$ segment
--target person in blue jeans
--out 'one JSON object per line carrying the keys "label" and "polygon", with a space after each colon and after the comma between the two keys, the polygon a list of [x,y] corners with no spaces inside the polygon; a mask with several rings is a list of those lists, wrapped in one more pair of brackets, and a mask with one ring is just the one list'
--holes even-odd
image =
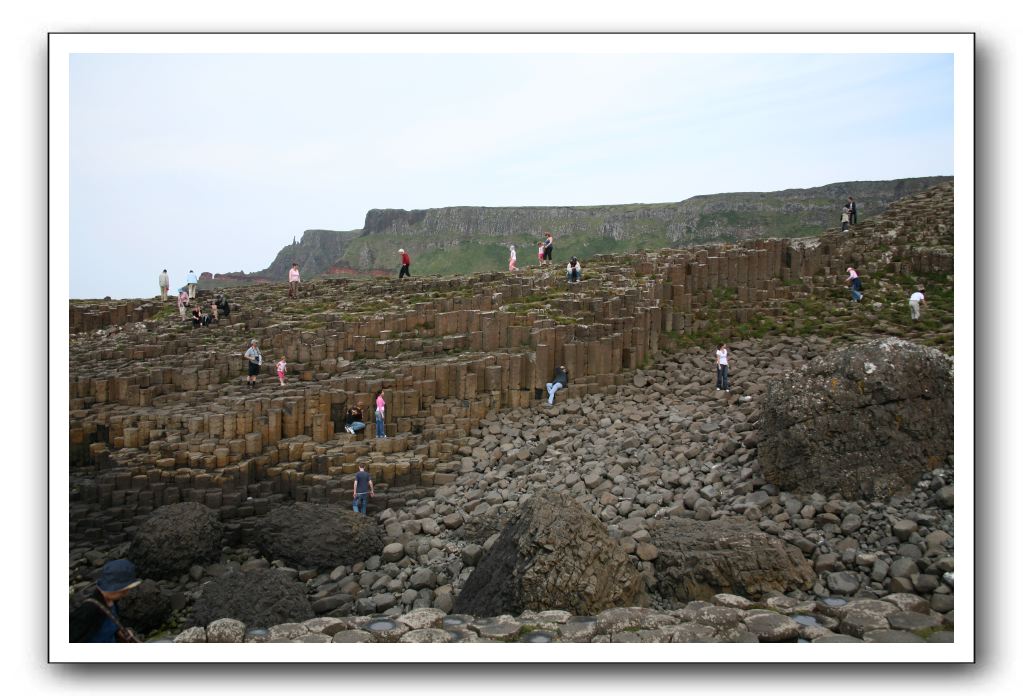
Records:
{"label": "person in blue jeans", "polygon": [[546,388],[549,395],[548,404],[553,405],[555,395],[558,390],[567,386],[568,378],[568,373],[564,365],[560,365],[555,372],[552,382],[546,384]]}
{"label": "person in blue jeans", "polygon": [[350,434],[355,434],[362,430],[366,427],[363,414],[363,403],[360,401],[355,405],[348,409],[346,416],[346,423],[345,430]]}
{"label": "person in blue jeans", "polygon": [[356,474],[353,486],[353,511],[362,514],[366,515],[367,503],[369,497],[375,497],[374,485],[371,476],[365,469],[365,463],[359,463],[359,470]]}
{"label": "person in blue jeans", "polygon": [[846,269],[849,274],[847,280],[853,301],[858,302],[862,299],[863,295],[862,290],[862,282],[854,268],[850,267]]}
{"label": "person in blue jeans", "polygon": [[383,390],[381,387],[374,396],[375,402],[375,412],[376,438],[385,438],[385,409],[386,405],[383,395]]}
{"label": "person in blue jeans", "polygon": [[728,350],[726,344],[723,343],[718,346],[716,353],[716,361],[717,373],[716,390],[719,391],[723,389],[727,392],[730,392],[728,377]]}

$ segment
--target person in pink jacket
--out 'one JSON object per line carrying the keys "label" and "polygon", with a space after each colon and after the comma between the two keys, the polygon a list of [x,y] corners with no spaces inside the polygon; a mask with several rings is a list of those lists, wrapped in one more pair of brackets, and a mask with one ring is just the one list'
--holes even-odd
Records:
{"label": "person in pink jacket", "polygon": [[383,395],[383,390],[381,387],[375,395],[375,402],[376,408],[375,412],[376,432],[376,438],[386,438],[384,421],[385,415],[385,401]]}

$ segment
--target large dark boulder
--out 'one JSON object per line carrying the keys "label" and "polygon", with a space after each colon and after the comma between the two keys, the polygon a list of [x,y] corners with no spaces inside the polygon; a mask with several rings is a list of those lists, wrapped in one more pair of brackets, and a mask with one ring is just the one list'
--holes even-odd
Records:
{"label": "large dark boulder", "polygon": [[761,531],[753,524],[743,519],[727,518],[705,521],[682,518],[673,518],[660,523],[651,530],[651,542],[657,547],[658,555],[654,563],[657,591],[662,597],[683,602],[707,600],[720,593],[734,594],[756,600],[769,591],[784,592],[810,589],[816,578],[813,568],[797,548]]}
{"label": "large dark boulder", "polygon": [[154,580],[146,579],[137,587],[132,590],[124,597],[118,601],[118,605],[120,618],[125,625],[132,628],[140,634],[148,633],[162,626],[169,617],[172,611],[171,600],[169,593],[164,592]]}
{"label": "large dark boulder", "polygon": [[250,627],[266,628],[277,624],[303,621],[314,617],[304,584],[288,577],[285,573],[270,569],[259,569],[250,571],[232,571],[201,586],[201,594],[192,607],[192,620],[194,625],[204,626],[217,619],[230,618],[241,621]]}
{"label": "large dark boulder", "polygon": [[160,579],[174,579],[187,572],[192,565],[201,565],[219,560],[223,539],[223,526],[218,519],[217,513],[201,504],[188,502],[163,506],[154,511],[139,528],[128,551],[128,558],[134,562],[141,577]]}
{"label": "large dark boulder", "polygon": [[646,600],[641,576],[619,544],[610,538],[603,524],[568,496],[548,492],[533,495],[503,530],[495,544],[481,559],[455,601],[452,611],[480,616],[517,615],[526,610],[564,609],[581,615],[595,614],[610,607],[641,605]]}
{"label": "large dark boulder", "polygon": [[332,505],[320,505],[308,503],[298,503],[274,508],[257,526],[256,542],[261,552],[269,558],[282,560],[299,568],[334,568],[340,565],[352,565],[382,552],[383,539],[377,524],[372,518],[354,512],[349,508]]}
{"label": "large dark boulder", "polygon": [[846,498],[884,498],[913,486],[924,472],[945,464],[953,449],[953,375],[951,358],[935,349],[894,338],[886,338],[837,350],[815,359],[768,386],[764,400],[758,456],[766,479],[783,490],[800,493],[839,493]]}

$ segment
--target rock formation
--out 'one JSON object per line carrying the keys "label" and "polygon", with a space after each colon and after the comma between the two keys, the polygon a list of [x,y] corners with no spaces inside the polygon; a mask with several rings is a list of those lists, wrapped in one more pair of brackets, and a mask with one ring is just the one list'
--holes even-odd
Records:
{"label": "rock formation", "polygon": [[769,386],[764,404],[759,451],[766,478],[784,490],[799,492],[841,493],[845,497],[883,498],[914,486],[922,473],[943,465],[952,452],[953,386],[951,358],[937,350],[898,339],[886,338],[841,349],[816,359]]}
{"label": "rock formation", "polygon": [[276,508],[263,518],[257,530],[256,543],[269,559],[280,559],[301,568],[333,568],[339,565],[349,565],[365,560],[381,551],[383,544],[377,523],[372,519],[336,505],[315,505],[302,502]]}
{"label": "rock formation", "polygon": [[127,556],[136,564],[140,577],[151,578],[171,578],[187,572],[191,566],[216,560],[220,555],[223,536],[223,527],[215,511],[197,503],[179,503],[162,507],[151,515],[137,530]]}
{"label": "rock formation", "polygon": [[562,609],[581,614],[591,614],[615,606],[633,606],[644,602],[642,580],[621,548],[608,537],[603,525],[569,497],[539,492],[523,505],[521,514],[504,529],[496,543],[483,557],[455,602],[454,611],[485,616],[518,613],[524,610]]}
{"label": "rock formation", "polygon": [[723,593],[758,599],[769,593],[810,589],[816,577],[811,566],[805,559],[799,549],[761,531],[753,524],[743,519],[721,519],[701,522],[689,519],[673,519],[656,526],[651,533],[651,540],[658,553],[655,563],[658,593],[662,596],[683,601],[706,600]]}
{"label": "rock formation", "polygon": [[289,578],[278,570],[258,569],[244,572],[230,572],[203,585],[200,596],[193,607],[192,616],[194,623],[205,625],[215,620],[227,618],[238,620],[250,626],[266,628],[276,624],[310,619],[314,616],[303,584]]}

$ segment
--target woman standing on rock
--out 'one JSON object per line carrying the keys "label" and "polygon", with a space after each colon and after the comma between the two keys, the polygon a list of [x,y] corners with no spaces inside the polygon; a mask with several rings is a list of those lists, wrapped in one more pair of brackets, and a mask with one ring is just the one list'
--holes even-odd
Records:
{"label": "woman standing on rock", "polygon": [[722,343],[718,347],[716,354],[717,380],[716,385],[716,390],[719,391],[723,389],[727,392],[730,392],[728,377],[728,350],[726,344]]}
{"label": "woman standing on rock", "polygon": [[376,429],[376,438],[386,438],[384,421],[385,413],[385,401],[383,395],[383,387],[376,392],[375,397],[376,411],[375,409]]}

